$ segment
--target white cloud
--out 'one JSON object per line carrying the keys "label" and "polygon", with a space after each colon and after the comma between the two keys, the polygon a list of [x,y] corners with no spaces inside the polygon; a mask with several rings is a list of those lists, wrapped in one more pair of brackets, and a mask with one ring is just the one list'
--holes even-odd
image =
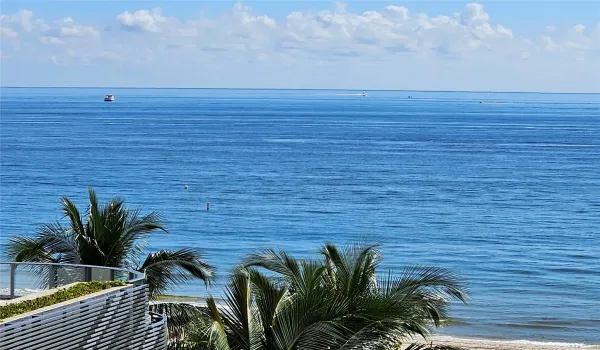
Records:
{"label": "white cloud", "polygon": [[60,33],[64,36],[74,36],[79,37],[98,36],[99,32],[95,29],[91,27],[78,26],[74,26],[72,27],[62,27]]}
{"label": "white cloud", "polygon": [[118,15],[116,19],[123,28],[130,30],[137,30],[147,32],[161,32],[159,25],[167,21],[166,17],[161,15],[161,9],[157,8],[150,10],[139,10],[132,13],[126,11]]}
{"label": "white cloud", "polygon": [[47,36],[44,36],[40,37],[40,42],[44,44],[61,44],[59,45],[65,44],[62,40],[56,37]]}
{"label": "white cloud", "polygon": [[393,5],[389,5],[384,8],[384,11],[388,12],[390,17],[392,18],[396,18],[402,21],[406,21],[409,17],[409,9],[405,7],[397,6]]}
{"label": "white cloud", "polygon": [[3,38],[16,38],[19,36],[18,33],[11,28],[8,28],[0,27],[0,36]]}
{"label": "white cloud", "polygon": [[55,22],[59,29],[59,35],[66,37],[94,37],[99,36],[99,31],[94,28],[90,26],[83,26],[76,23],[72,17],[67,17]]}
{"label": "white cloud", "polygon": [[[430,60],[441,66],[463,62],[475,64],[494,61],[509,66],[515,62],[545,62],[552,59],[567,65],[575,60],[598,61],[600,50],[600,23],[594,27],[575,23],[563,30],[552,26],[538,28],[540,35],[525,37],[505,24],[497,23],[480,3],[466,4],[462,12],[434,16],[424,13],[412,13],[408,7],[392,5],[358,13],[352,11],[352,3],[347,7],[340,2],[326,10],[298,10],[276,19],[266,14],[257,13],[247,6],[239,3],[217,17],[203,17],[185,20],[164,14],[160,8],[142,9],[115,14],[108,23],[79,23],[71,17],[46,22],[27,9],[10,15],[1,15],[2,52],[14,57],[10,50],[28,50],[23,55],[66,65],[113,61],[173,66],[194,65],[245,64],[249,62],[288,67],[304,62],[323,66],[336,65],[346,62],[364,65],[388,62],[391,66],[397,60],[411,60],[415,65]],[[116,35],[103,33],[105,30],[122,31]],[[139,32],[145,35],[134,35],[125,32]]]}
{"label": "white cloud", "polygon": [[[467,4],[461,13],[432,17],[424,13],[412,14],[408,8],[394,5],[385,6],[381,9],[356,13],[349,11],[342,3],[337,3],[331,10],[291,12],[279,22],[267,15],[254,13],[250,7],[237,3],[230,11],[218,17],[184,21],[165,16],[160,8],[142,9],[132,12],[126,11],[116,16],[117,27],[129,31],[139,31],[155,35],[126,43],[134,46],[151,48],[154,55],[176,48],[195,48],[205,53],[233,51],[250,52],[255,57],[262,53],[272,56],[275,51],[281,55],[303,53],[310,56],[321,56],[320,60],[336,60],[340,57],[370,57],[385,55],[406,54],[457,58],[468,58],[491,52],[499,56],[522,56],[522,52],[528,52],[529,58],[533,58],[536,51],[581,53],[598,49],[600,26],[591,32],[579,24],[562,33],[552,26],[545,27],[547,34],[535,39],[521,38],[505,25],[494,23],[482,5],[477,3]],[[39,34],[38,41],[45,44],[55,44],[65,41],[57,38],[100,37],[101,31],[93,26],[79,24],[71,17],[66,17],[49,25],[28,10],[23,10],[14,14],[2,16],[2,36],[16,38],[20,33],[49,32],[53,35]],[[108,52],[127,41],[128,37],[113,36],[98,43],[98,51]],[[105,27],[112,28],[111,23],[104,23]]]}
{"label": "white cloud", "polygon": [[561,52],[565,51],[563,45],[555,43],[551,36],[542,36],[541,39],[542,43],[546,45],[542,47],[547,51],[556,52]]}
{"label": "white cloud", "polygon": [[460,23],[466,26],[477,25],[481,24],[486,23],[490,20],[490,16],[483,10],[483,5],[476,3],[471,3],[466,5],[466,11],[460,14]]}
{"label": "white cloud", "polygon": [[503,35],[508,37],[513,38],[513,34],[512,30],[509,29],[499,24],[498,26],[497,24],[496,30],[498,34]]}
{"label": "white cloud", "polygon": [[191,28],[182,28],[178,29],[178,31],[181,36],[188,37],[193,37],[198,36],[199,33],[197,28],[193,28],[193,27]]}
{"label": "white cloud", "polygon": [[276,21],[268,16],[264,15],[256,15],[252,14],[250,7],[237,3],[234,7],[233,13],[233,18],[238,20],[242,26],[251,26],[256,25],[263,26],[274,29],[277,25]]}
{"label": "white cloud", "polygon": [[3,24],[8,23],[12,24],[16,24],[23,30],[27,32],[31,32],[34,27],[34,22],[32,22],[33,16],[33,12],[28,10],[20,10],[20,11],[11,15],[0,15],[0,20]]}

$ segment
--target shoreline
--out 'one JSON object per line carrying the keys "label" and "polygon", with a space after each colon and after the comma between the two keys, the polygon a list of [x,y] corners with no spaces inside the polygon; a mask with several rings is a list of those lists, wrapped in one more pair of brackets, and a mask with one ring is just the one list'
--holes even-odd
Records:
{"label": "shoreline", "polygon": [[552,342],[521,340],[504,340],[462,337],[456,337],[445,335],[436,335],[430,338],[434,345],[446,345],[465,348],[465,350],[562,350],[577,349],[600,350],[600,345],[596,345],[580,343]]}
{"label": "shoreline", "polygon": [[[571,343],[556,341],[545,341],[525,340],[495,339],[445,335],[434,335],[427,341],[420,339],[414,339],[413,341],[419,343],[428,344],[432,341],[434,345],[447,345],[465,349],[466,350],[564,350],[577,349],[600,350],[600,344]],[[200,297],[166,295],[162,295],[155,302],[162,302],[185,303],[195,305],[202,305],[204,298]]]}

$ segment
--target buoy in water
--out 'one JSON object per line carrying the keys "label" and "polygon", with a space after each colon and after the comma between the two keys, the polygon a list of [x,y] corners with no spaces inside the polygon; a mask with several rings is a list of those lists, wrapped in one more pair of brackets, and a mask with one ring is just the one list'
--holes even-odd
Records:
{"label": "buoy in water", "polygon": [[188,185],[184,185],[184,189],[188,190],[187,189],[189,188]]}

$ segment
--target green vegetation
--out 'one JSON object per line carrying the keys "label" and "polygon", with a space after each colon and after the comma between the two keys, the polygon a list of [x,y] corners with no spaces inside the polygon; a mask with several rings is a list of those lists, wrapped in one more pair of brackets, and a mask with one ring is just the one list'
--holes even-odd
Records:
{"label": "green vegetation", "polygon": [[[410,350],[439,350],[452,349],[439,345],[405,344],[406,339],[425,338],[436,328],[448,323],[450,319],[448,309],[451,300],[466,302],[467,291],[461,279],[448,270],[434,267],[409,267],[397,275],[392,271],[378,271],[382,258],[379,245],[353,245],[342,249],[328,243],[319,250],[318,258],[313,260],[297,259],[282,251],[267,250],[250,256],[231,273],[223,299],[207,298],[205,306],[200,307],[185,303],[199,300],[164,295],[168,290],[191,279],[201,279],[208,287],[214,279],[213,268],[193,249],[147,253],[145,243],[150,233],[166,230],[158,213],[141,216],[139,209],[127,210],[122,199],[114,198],[103,206],[99,205],[95,192],[89,188],[89,206],[83,216],[73,202],[65,196],[62,208],[69,225],[54,223],[43,225],[36,236],[12,236],[6,252],[14,261],[35,262],[72,263],[133,269],[145,272],[151,298],[159,302],[151,304],[149,310],[166,315],[169,332],[169,349],[242,350],[288,350],[399,349],[408,345]],[[88,287],[56,293],[51,296],[0,308],[2,318],[36,309],[102,289]],[[103,282],[90,282],[91,286]]]}
{"label": "green vegetation", "polygon": [[25,262],[73,263],[91,265],[135,269],[146,273],[151,295],[160,295],[177,284],[186,282],[191,278],[197,278],[209,283],[213,280],[212,267],[204,262],[196,251],[185,249],[174,251],[164,250],[149,254],[142,260],[146,250],[146,241],[149,235],[156,231],[167,231],[159,214],[155,212],[140,217],[140,209],[129,210],[125,207],[123,199],[116,197],[103,206],[99,204],[95,191],[91,187],[88,191],[89,204],[84,221],[77,206],[67,197],[62,197],[62,210],[69,225],[65,227],[59,222],[44,224],[34,237],[16,235],[10,238],[6,254],[14,261]]}
{"label": "green vegetation", "polygon": [[[449,299],[466,300],[466,291],[460,279],[447,270],[430,267],[409,267],[397,278],[390,270],[382,277],[376,273],[382,257],[378,245],[352,246],[342,249],[328,243],[320,250],[321,260],[297,260],[283,251],[277,252],[270,250],[250,256],[243,266],[234,270],[226,289],[224,302],[220,302],[208,297],[206,307],[201,309],[202,315],[188,325],[174,349],[212,349],[216,350],[237,349],[267,350],[288,349],[398,349],[408,337],[421,336],[425,337],[446,318]],[[421,349],[415,344],[414,349]]]}
{"label": "green vegetation", "polygon": [[[88,188],[89,204],[84,216],[74,203],[67,197],[62,197],[62,210],[67,223],[66,227],[60,222],[44,224],[33,237],[16,235],[9,239],[5,254],[13,261],[26,262],[70,263],[133,269],[144,272],[152,300],[176,286],[192,279],[199,279],[209,286],[214,278],[213,267],[206,263],[200,253],[191,249],[182,249],[174,251],[164,250],[147,254],[146,243],[150,234],[159,231],[168,232],[159,214],[155,212],[142,216],[139,209],[127,209],[123,199],[116,197],[100,206],[95,190]],[[175,335],[180,325],[190,321],[195,310],[186,304],[168,303],[150,307],[154,311],[167,314],[169,331]]]}
{"label": "green vegetation", "polygon": [[106,281],[102,282],[98,281],[94,281],[90,282],[82,282],[68,288],[61,289],[49,295],[43,296],[33,299],[11,304],[0,306],[0,320],[36,310],[42,308],[80,297],[107,289],[127,285],[123,282],[117,281]]}

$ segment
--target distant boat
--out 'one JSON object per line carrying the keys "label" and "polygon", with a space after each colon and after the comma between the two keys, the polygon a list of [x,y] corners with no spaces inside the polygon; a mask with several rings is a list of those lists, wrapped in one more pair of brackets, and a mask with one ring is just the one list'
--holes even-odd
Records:
{"label": "distant boat", "polygon": [[367,96],[367,95],[364,91],[362,94],[363,97]]}
{"label": "distant boat", "polygon": [[114,95],[110,94],[106,94],[108,95],[105,95],[104,101],[107,102],[111,102],[115,100]]}

